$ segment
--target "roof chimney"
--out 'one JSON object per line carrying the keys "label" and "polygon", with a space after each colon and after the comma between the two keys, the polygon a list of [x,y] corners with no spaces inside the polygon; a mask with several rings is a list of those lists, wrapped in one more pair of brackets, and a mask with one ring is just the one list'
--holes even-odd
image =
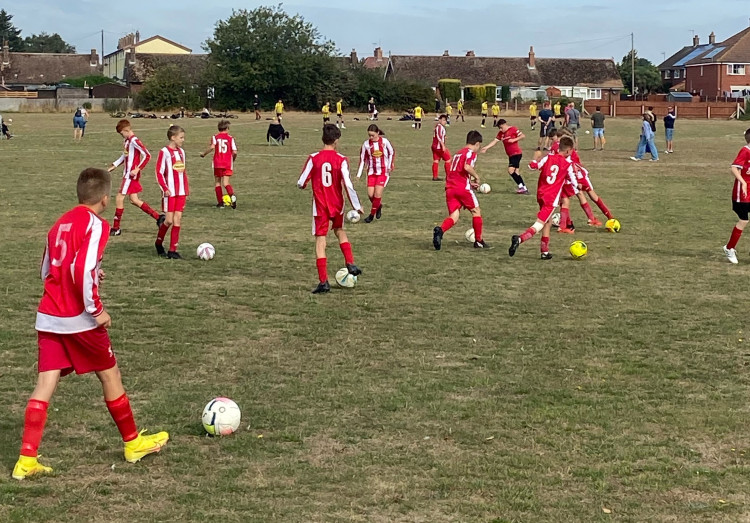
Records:
{"label": "roof chimney", "polygon": [[90,58],[90,67],[94,67],[98,66],[99,60],[98,54],[96,49],[91,49]]}
{"label": "roof chimney", "polygon": [[468,50],[466,54],[467,57],[474,57],[476,56],[474,51],[472,50]]}
{"label": "roof chimney", "polygon": [[357,49],[352,49],[350,56],[352,66],[356,65],[359,63],[358,56],[356,50]]}
{"label": "roof chimney", "polygon": [[693,47],[697,47],[699,44],[699,37],[697,34],[693,36]]}
{"label": "roof chimney", "polygon": [[442,56],[446,57],[450,56],[449,54],[449,50],[445,50]]}
{"label": "roof chimney", "polygon": [[382,48],[381,47],[377,47],[374,51],[374,56],[378,61],[382,60],[383,56]]}
{"label": "roof chimney", "polygon": [[532,45],[530,48],[528,59],[528,66],[531,70],[535,68],[535,55],[534,50]]}
{"label": "roof chimney", "polygon": [[2,54],[2,67],[3,69],[7,67],[9,67],[10,63],[9,48],[9,42],[6,40],[3,41]]}
{"label": "roof chimney", "polygon": [[135,36],[135,44],[138,44],[140,41],[140,32],[138,31],[136,31]]}
{"label": "roof chimney", "polygon": [[715,44],[715,33],[712,31],[709,36],[709,44]]}

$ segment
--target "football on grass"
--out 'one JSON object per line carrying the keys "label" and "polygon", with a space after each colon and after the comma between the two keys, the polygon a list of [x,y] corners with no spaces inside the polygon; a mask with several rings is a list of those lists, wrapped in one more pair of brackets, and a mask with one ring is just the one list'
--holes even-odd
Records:
{"label": "football on grass", "polygon": [[469,229],[465,232],[465,238],[467,242],[474,243],[475,241],[475,232],[473,228]]}
{"label": "football on grass", "polygon": [[349,273],[347,268],[343,268],[338,270],[335,276],[336,281],[340,287],[350,288],[354,287],[357,281],[357,276],[353,275]]}
{"label": "football on grass", "polygon": [[573,242],[570,246],[569,251],[571,255],[574,259],[581,259],[586,256],[587,252],[587,245],[582,241],[578,240]]}
{"label": "football on grass", "polygon": [[212,244],[208,243],[203,243],[198,246],[197,251],[197,255],[199,259],[206,261],[213,259],[215,254],[215,249]]}
{"label": "football on grass", "polygon": [[352,209],[346,214],[346,218],[348,222],[352,223],[356,223],[360,220],[361,216],[357,210]]}
{"label": "football on grass", "polygon": [[217,397],[210,401],[205,407],[202,414],[202,423],[204,428],[208,434],[218,436],[224,436],[232,434],[239,428],[241,420],[241,412],[237,404],[229,398],[221,397]]}

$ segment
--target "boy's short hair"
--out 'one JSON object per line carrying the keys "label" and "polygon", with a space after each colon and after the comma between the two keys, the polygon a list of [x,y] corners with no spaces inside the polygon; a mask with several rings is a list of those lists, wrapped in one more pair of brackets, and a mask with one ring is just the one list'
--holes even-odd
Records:
{"label": "boy's short hair", "polygon": [[561,136],[561,131],[559,131],[555,128],[553,128],[548,131],[547,136],[549,138],[553,138],[557,136]]}
{"label": "boy's short hair", "polygon": [[560,143],[560,149],[562,150],[573,149],[574,147],[574,142],[572,138],[573,137],[565,136],[561,138]]}
{"label": "boy's short hair", "polygon": [[77,196],[80,204],[88,205],[92,205],[101,201],[104,196],[110,194],[111,186],[111,178],[109,173],[105,170],[91,167],[83,170],[79,175],[77,182]]}
{"label": "boy's short hair", "polygon": [[438,120],[443,119],[447,120],[447,115],[445,114],[440,114],[438,118]]}
{"label": "boy's short hair", "polygon": [[472,130],[467,133],[466,141],[467,145],[474,145],[478,143],[483,143],[483,138],[480,132],[475,130]]}
{"label": "boy's short hair", "polygon": [[167,134],[167,138],[171,140],[172,138],[182,132],[183,133],[186,131],[181,127],[177,125],[173,125],[168,128]]}
{"label": "boy's short hair", "polygon": [[131,123],[126,119],[122,119],[120,120],[119,120],[116,126],[116,131],[117,133],[121,133],[124,129],[129,128],[131,128]]}
{"label": "boy's short hair", "polygon": [[507,124],[507,120],[501,118],[501,119],[498,120],[497,125],[500,126]]}
{"label": "boy's short hair", "polygon": [[341,132],[339,128],[332,124],[327,124],[323,126],[322,140],[325,145],[333,145],[341,136]]}
{"label": "boy's short hair", "polygon": [[228,130],[230,126],[230,122],[227,120],[221,120],[218,124],[218,130],[223,132]]}
{"label": "boy's short hair", "polygon": [[598,111],[602,110],[601,109],[601,108],[600,106],[596,106],[595,110]]}
{"label": "boy's short hair", "polygon": [[749,128],[745,131],[744,136],[744,137],[747,143],[750,143],[750,128]]}

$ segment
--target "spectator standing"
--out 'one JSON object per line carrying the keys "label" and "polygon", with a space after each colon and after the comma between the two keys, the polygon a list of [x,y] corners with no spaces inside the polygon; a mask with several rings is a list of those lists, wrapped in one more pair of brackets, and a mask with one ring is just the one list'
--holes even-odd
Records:
{"label": "spectator standing", "polygon": [[641,130],[641,134],[636,155],[630,158],[632,161],[639,161],[643,159],[643,157],[648,147],[652,157],[650,161],[654,162],[659,160],[658,156],[658,152],[655,146],[654,140],[655,134],[651,126],[650,120],[648,115],[644,112]]}
{"label": "spectator standing", "polygon": [[594,146],[594,150],[604,150],[604,147],[606,140],[604,136],[605,132],[605,116],[601,111],[601,107],[596,105],[596,110],[591,116],[591,123],[593,131]]}
{"label": "spectator standing", "polygon": [[578,150],[578,142],[577,131],[580,126],[580,112],[575,106],[575,102],[570,102],[565,112],[566,116],[566,127],[571,131],[574,142],[574,148]]}
{"label": "spectator standing", "polygon": [[261,118],[261,112],[260,110],[261,106],[259,97],[256,93],[254,97],[253,105],[255,114],[255,120],[260,120]]}
{"label": "spectator standing", "polygon": [[669,106],[667,115],[663,118],[665,130],[666,146],[666,153],[669,154],[674,153],[673,148],[673,138],[674,128],[676,117],[675,109],[673,106]]}

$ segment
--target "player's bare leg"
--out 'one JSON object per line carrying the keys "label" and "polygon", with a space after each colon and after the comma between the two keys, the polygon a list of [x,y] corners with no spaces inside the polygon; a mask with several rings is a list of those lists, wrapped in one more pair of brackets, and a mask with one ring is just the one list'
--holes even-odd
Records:
{"label": "player's bare leg", "polygon": [[326,246],[326,236],[315,236],[315,243],[316,263],[319,279],[319,283],[316,288],[311,292],[314,294],[325,293],[330,292],[330,285],[328,281],[327,269]]}
{"label": "player's bare leg", "polygon": [[475,235],[474,248],[489,248],[489,246],[483,239],[482,232],[483,234],[483,220],[482,220],[480,207],[475,207],[469,211],[472,216],[472,225]]}
{"label": "player's bare leg", "polygon": [[61,370],[52,370],[38,373],[36,386],[30,397],[25,411],[24,422],[24,430],[22,438],[22,445],[19,457],[14,467],[12,475],[14,479],[21,480],[27,477],[38,474],[51,473],[53,468],[38,464],[38,451],[46,421],[48,405],[55,391],[61,375]]}
{"label": "player's bare leg", "polygon": [[460,209],[456,209],[455,211],[451,212],[447,218],[442,222],[441,226],[438,226],[433,229],[433,245],[436,251],[441,249],[443,235],[458,222],[460,215]]}
{"label": "player's bare leg", "polygon": [[355,264],[351,246],[346,233],[343,228],[333,229],[339,243],[339,245],[345,260],[346,267],[349,273],[355,276],[362,274],[361,269]]}

